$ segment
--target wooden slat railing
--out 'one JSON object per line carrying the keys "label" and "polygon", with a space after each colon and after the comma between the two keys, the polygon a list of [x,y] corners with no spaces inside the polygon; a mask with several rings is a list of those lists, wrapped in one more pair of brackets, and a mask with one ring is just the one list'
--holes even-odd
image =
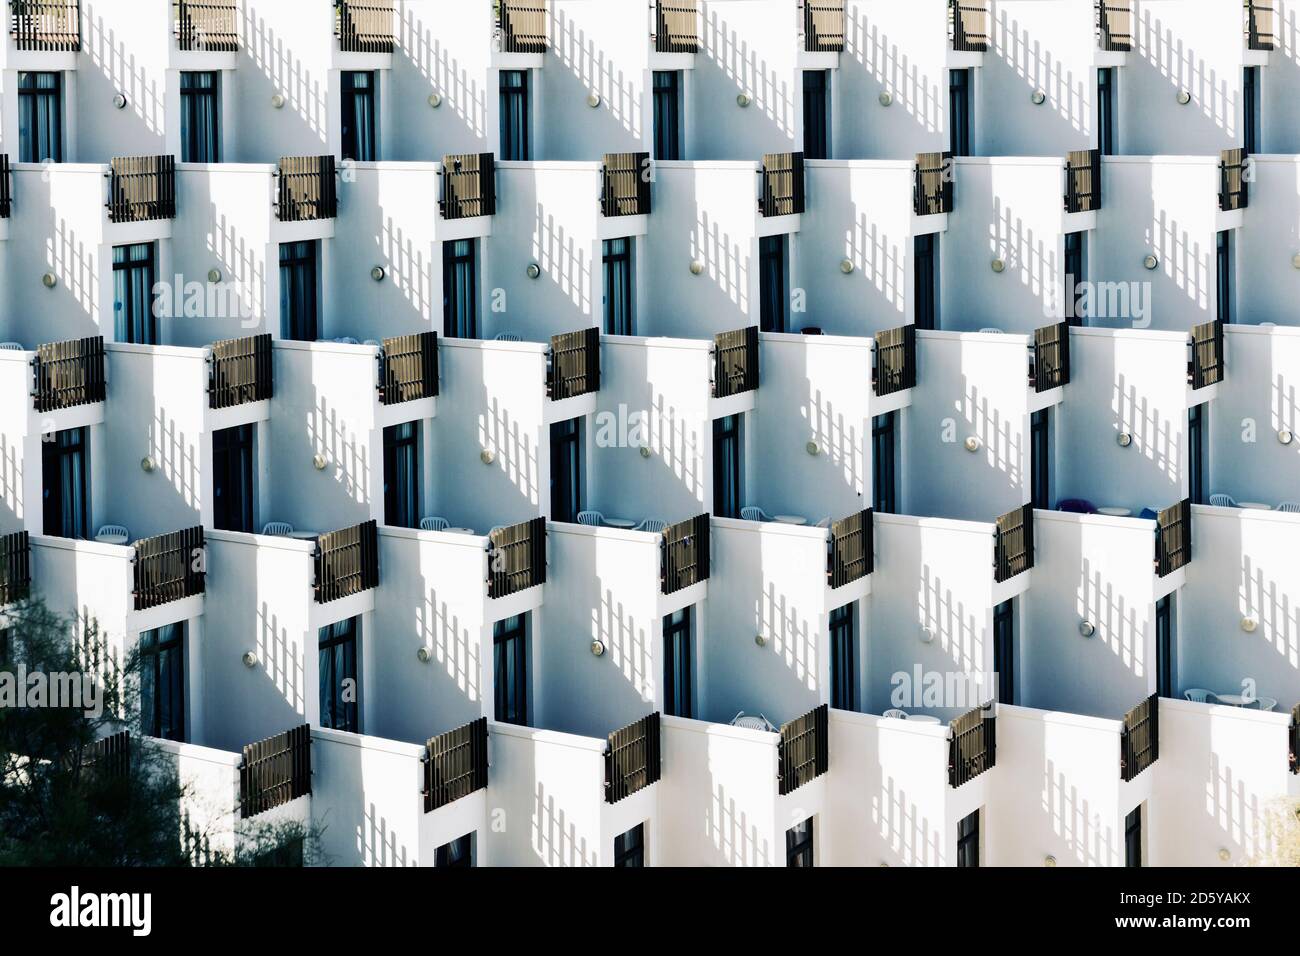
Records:
{"label": "wooden slat railing", "polygon": [[807,52],[839,52],[844,50],[845,44],[846,22],[844,0],[804,0],[804,15],[803,19],[804,47]]}
{"label": "wooden slat railing", "polygon": [[600,330],[594,327],[551,336],[548,357],[547,388],[548,397],[555,401],[599,391],[601,385]]}
{"label": "wooden slat railing", "polygon": [[10,31],[17,49],[21,51],[64,52],[78,52],[81,48],[81,20],[78,0],[9,0],[11,26]]}
{"label": "wooden slat railing", "polygon": [[601,214],[608,217],[634,215],[649,215],[651,210],[650,154],[646,152],[605,154],[602,167]]}
{"label": "wooden slat railing", "polygon": [[1291,711],[1291,722],[1289,730],[1289,766],[1292,774],[1300,774],[1300,704],[1296,704]]}
{"label": "wooden slat railing", "polygon": [[1193,326],[1189,339],[1190,354],[1188,368],[1188,382],[1194,390],[1223,381],[1225,374],[1224,335],[1223,323],[1218,320]]}
{"label": "wooden slat railing", "polygon": [[708,579],[710,575],[710,515],[703,514],[667,527],[662,533],[661,556],[661,591],[665,594],[670,594]]}
{"label": "wooden slat railing", "polygon": [[910,324],[877,333],[874,338],[875,346],[873,357],[873,391],[876,396],[881,397],[916,386],[917,371],[915,326]]}
{"label": "wooden slat railing", "polygon": [[765,154],[762,163],[760,195],[758,202],[761,215],[767,217],[804,213],[805,204],[804,153],[795,153]]}
{"label": "wooden slat railing", "polygon": [[660,714],[656,712],[608,735],[604,756],[605,772],[604,788],[606,803],[616,803],[658,781],[661,776],[661,731]]}
{"label": "wooden slat railing", "polygon": [[989,17],[987,0],[949,0],[949,33],[953,51],[962,52],[987,52],[989,44]]}
{"label": "wooden slat railing", "polygon": [[1243,0],[1246,39],[1249,50],[1270,51],[1276,49],[1275,17],[1275,7],[1274,0]]}
{"label": "wooden slat railing", "polygon": [[1192,558],[1192,537],[1190,499],[1185,499],[1157,513],[1155,564],[1157,575],[1163,577],[1188,564]]}
{"label": "wooden slat railing", "polygon": [[544,53],[548,45],[547,14],[546,0],[499,0],[498,24],[501,51],[512,53]]}
{"label": "wooden slat railing", "polygon": [[243,747],[240,769],[240,816],[245,819],[290,802],[295,799],[312,793],[311,731],[309,725],[304,724],[277,735]]}
{"label": "wooden slat railing", "polygon": [[1159,758],[1159,696],[1154,694],[1125,714],[1121,734],[1121,755],[1120,764],[1121,776],[1124,781],[1131,781]]}
{"label": "wooden slat railing", "polygon": [[998,518],[996,522],[994,564],[996,582],[1003,582],[1033,567],[1034,563],[1033,508],[1029,503]]}
{"label": "wooden slat railing", "polygon": [[176,216],[175,158],[169,155],[117,157],[111,161],[109,197],[107,205],[111,223],[125,223],[168,219]]}
{"label": "wooden slat railing", "polygon": [[278,199],[276,204],[277,218],[283,222],[296,222],[333,218],[337,216],[337,191],[335,159],[332,155],[284,157],[278,161]]}
{"label": "wooden slat railing", "polygon": [[715,336],[712,393],[716,399],[758,389],[760,381],[759,370],[759,330],[756,325],[741,329],[720,333]]}
{"label": "wooden slat railing", "polygon": [[1228,211],[1247,208],[1249,203],[1249,182],[1246,175],[1246,169],[1249,162],[1249,156],[1245,150],[1240,148],[1221,151],[1219,207],[1223,211]]}
{"label": "wooden slat railing", "polygon": [[439,370],[437,336],[432,330],[384,339],[380,355],[379,396],[382,404],[387,405],[435,397],[439,394]]}
{"label": "wooden slat railing", "polygon": [[208,390],[210,409],[221,409],[273,398],[273,384],[272,337],[268,332],[254,336],[218,341],[211,346]]}
{"label": "wooden slat railing", "polygon": [[439,201],[440,214],[444,220],[451,220],[494,215],[496,211],[495,172],[495,159],[492,153],[447,155],[443,158],[441,175],[441,195]]}
{"label": "wooden slat railing", "polygon": [[1101,153],[1099,149],[1070,151],[1066,160],[1066,185],[1064,201],[1066,213],[1075,213],[1099,210],[1102,205]]}
{"label": "wooden slat railing", "polygon": [[34,381],[33,396],[35,411],[45,412],[104,401],[106,397],[105,359],[103,336],[96,336],[40,345],[33,363]]}
{"label": "wooden slat railing", "polygon": [[950,722],[948,775],[950,787],[957,788],[995,766],[996,762],[996,719],[990,704],[970,711]]}
{"label": "wooden slat railing", "polygon": [[25,531],[19,531],[0,536],[0,607],[26,599],[30,594],[31,569],[29,532]]}
{"label": "wooden slat railing", "polygon": [[1029,380],[1036,392],[1042,392],[1068,384],[1070,379],[1069,323],[1062,322],[1036,329],[1034,333]]}
{"label": "wooden slat railing", "polygon": [[917,215],[927,215],[953,212],[954,207],[955,183],[951,152],[917,153],[914,170],[914,210]]}
{"label": "wooden slat railing", "polygon": [[655,30],[653,37],[656,52],[664,53],[695,53],[699,50],[698,0],[657,0]]}
{"label": "wooden slat railing", "polygon": [[175,36],[182,51],[235,52],[239,49],[238,0],[174,0]]}
{"label": "wooden slat railing", "polygon": [[394,15],[393,0],[335,0],[335,32],[342,52],[373,53],[391,53],[394,48]]}
{"label": "wooden slat railing", "polygon": [[488,734],[486,717],[481,717],[464,726],[429,739],[426,744],[423,766],[423,784],[424,812],[431,812],[488,786]]}
{"label": "wooden slat railing", "polygon": [[318,537],[314,555],[315,577],[314,593],[316,603],[326,603],[377,587],[379,582],[377,522],[372,519],[354,526],[322,534]]}
{"label": "wooden slat railing", "polygon": [[825,703],[810,712],[783,725],[780,729],[780,740],[778,744],[778,789],[780,795],[786,795],[828,771],[829,766],[828,723],[829,707]]}
{"label": "wooden slat railing", "polygon": [[494,529],[489,535],[488,597],[501,598],[544,583],[547,578],[546,519],[539,517],[512,526]]}
{"label": "wooden slat railing", "polygon": [[1133,21],[1132,0],[1096,0],[1098,46],[1100,50],[1111,52],[1130,52],[1133,46]]}
{"label": "wooden slat railing", "polygon": [[133,597],[135,610],[143,610],[205,593],[204,529],[201,525],[140,540],[133,543]]}
{"label": "wooden slat railing", "polygon": [[8,154],[0,153],[0,218],[11,218],[13,199],[12,186],[12,173],[10,159]]}
{"label": "wooden slat railing", "polygon": [[827,574],[829,587],[837,588],[867,576],[874,570],[874,531],[873,510],[866,509],[848,517],[832,522],[830,529]]}

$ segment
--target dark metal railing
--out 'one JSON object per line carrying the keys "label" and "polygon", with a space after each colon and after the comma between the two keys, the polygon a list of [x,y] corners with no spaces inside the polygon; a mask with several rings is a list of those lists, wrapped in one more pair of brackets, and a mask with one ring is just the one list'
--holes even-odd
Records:
{"label": "dark metal railing", "polygon": [[702,514],[670,526],[662,531],[661,556],[661,590],[663,594],[670,594],[708,579],[710,575],[710,515]]}
{"label": "dark metal railing", "polygon": [[1159,694],[1154,694],[1124,715],[1120,739],[1121,747],[1120,769],[1122,779],[1127,782],[1132,780],[1159,758]]}
{"label": "dark metal railing", "polygon": [[992,704],[971,710],[950,722],[948,779],[951,787],[956,788],[996,766],[996,718],[992,710]]}
{"label": "dark metal railing", "polygon": [[949,26],[949,35],[953,50],[961,52],[986,52],[989,44],[989,20],[987,0],[949,0],[948,10]]}
{"label": "dark metal railing", "polygon": [[844,50],[846,28],[845,7],[844,0],[804,0],[803,30],[804,34],[804,49],[808,52],[838,52]]}
{"label": "dark metal railing", "polygon": [[19,51],[74,52],[81,50],[80,12],[78,0],[10,0],[11,24],[10,32]]}
{"label": "dark metal railing", "polygon": [[1163,577],[1188,564],[1192,558],[1191,499],[1186,499],[1160,511],[1157,516],[1155,565],[1158,576]]}
{"label": "dark metal railing", "polygon": [[874,530],[873,511],[868,509],[831,523],[828,552],[827,575],[830,588],[837,588],[871,574],[874,568]]}
{"label": "dark metal railing", "polygon": [[99,739],[88,745],[82,753],[82,768],[85,776],[100,781],[126,781],[130,779],[131,757],[131,743],[129,731],[124,730]]}
{"label": "dark metal railing", "polygon": [[952,212],[954,208],[955,188],[955,169],[950,152],[917,153],[914,170],[914,210],[917,215],[928,215]]}
{"label": "dark metal railing", "polygon": [[761,216],[768,217],[803,213],[805,205],[804,153],[765,154],[762,163],[760,195],[758,201]]}
{"label": "dark metal railing", "polygon": [[314,556],[315,574],[314,594],[316,603],[326,603],[377,587],[379,582],[377,522],[372,519],[351,527],[321,534],[317,540]]}
{"label": "dark metal railing", "polygon": [[444,155],[441,172],[441,193],[439,201],[440,214],[443,219],[450,220],[495,215],[496,209],[495,174],[494,155],[490,153]]}
{"label": "dark metal railing", "polygon": [[1188,381],[1194,390],[1223,381],[1225,374],[1224,331],[1222,321],[1216,320],[1211,322],[1197,325],[1192,328],[1189,341],[1190,354],[1188,365]]}
{"label": "dark metal railing", "polygon": [[1100,210],[1102,205],[1101,153],[1099,149],[1071,151],[1067,156],[1065,168],[1066,174],[1066,186],[1064,200],[1066,213],[1073,213]]}
{"label": "dark metal railing", "polygon": [[118,157],[111,160],[109,196],[107,204],[110,221],[116,223],[138,222],[174,218],[176,214],[175,158],[169,155]]}
{"label": "dark metal railing", "polygon": [[548,355],[547,392],[549,399],[557,401],[599,391],[601,383],[600,344],[600,329],[593,327],[551,336]]}
{"label": "dark metal railing", "polygon": [[656,51],[663,53],[696,53],[699,48],[699,33],[697,23],[697,12],[698,0],[657,0],[655,30],[653,37]]}
{"label": "dark metal railing", "polygon": [[1133,46],[1133,21],[1132,0],[1096,0],[1098,46],[1100,50],[1112,52],[1130,52]]}
{"label": "dark metal railing", "polygon": [[204,593],[206,573],[204,529],[201,525],[136,541],[133,545],[133,594],[135,610],[143,610]]}
{"label": "dark metal railing", "polygon": [[335,175],[335,158],[331,155],[284,157],[278,161],[278,199],[276,204],[277,218],[283,222],[309,221],[337,217],[337,185]]}
{"label": "dark metal railing", "polygon": [[606,803],[616,803],[658,781],[661,775],[661,735],[660,714],[655,712],[609,735],[604,757],[605,772],[604,789]]}
{"label": "dark metal railing", "polygon": [[239,46],[238,11],[237,0],[174,0],[175,33],[180,49],[185,51],[236,52]]}
{"label": "dark metal railing", "polygon": [[10,218],[12,211],[12,173],[9,155],[0,153],[0,218]]}
{"label": "dark metal railing", "polygon": [[829,764],[828,745],[828,705],[823,704],[810,712],[783,725],[780,729],[780,740],[778,744],[778,787],[780,796],[788,794],[804,784],[827,772]]}
{"label": "dark metal railing", "polygon": [[1289,730],[1289,761],[1291,774],[1300,774],[1300,704],[1296,704],[1291,711],[1291,722]]}
{"label": "dark metal railing", "polygon": [[1269,51],[1276,49],[1275,19],[1274,0],[1243,0],[1243,10],[1245,22],[1245,31],[1248,48],[1252,50]]}
{"label": "dark metal railing", "polygon": [[1026,504],[996,519],[994,559],[995,581],[1002,582],[1033,567],[1034,563],[1033,508],[1031,504]]}
{"label": "dark metal railing", "polygon": [[0,606],[8,605],[24,599],[29,595],[31,578],[30,544],[28,531],[18,531],[0,537]]}
{"label": "dark metal railing", "polygon": [[759,387],[759,330],[756,325],[741,329],[720,333],[715,336],[713,353],[714,361],[712,391],[713,397],[720,398],[755,390]]}
{"label": "dark metal railing", "polygon": [[917,380],[917,371],[915,326],[911,324],[876,333],[873,360],[872,383],[874,394],[879,397],[915,387]]}
{"label": "dark metal railing", "polygon": [[547,5],[545,0],[498,0],[498,25],[501,52],[520,53],[544,53],[547,47]]}
{"label": "dark metal railing", "polygon": [[427,740],[423,762],[423,782],[424,812],[431,812],[488,786],[488,734],[486,717],[481,717],[463,726]]}
{"label": "dark metal railing", "polygon": [[272,336],[268,333],[253,336],[215,342],[211,347],[208,388],[209,408],[221,409],[273,398]]}
{"label": "dark metal railing", "polygon": [[1064,322],[1035,329],[1034,333],[1029,380],[1036,392],[1042,392],[1069,384],[1070,378],[1069,324]]}
{"label": "dark metal railing", "polygon": [[242,761],[239,769],[240,781],[240,818],[248,818],[312,793],[311,728],[305,724],[282,733],[242,747]]}
{"label": "dark metal railing", "polygon": [[105,359],[103,336],[96,336],[40,345],[33,361],[34,385],[32,394],[36,411],[44,412],[104,401],[106,396]]}
{"label": "dark metal railing", "polygon": [[1221,151],[1219,206],[1222,211],[1227,211],[1247,208],[1249,204],[1249,184],[1246,173],[1246,169],[1249,162],[1249,155],[1244,149],[1239,148]]}
{"label": "dark metal railing", "polygon": [[379,357],[380,366],[378,387],[380,402],[386,406],[438,396],[439,392],[439,366],[437,336],[432,330],[384,339]]}
{"label": "dark metal railing", "polygon": [[489,535],[489,563],[488,594],[489,598],[501,598],[544,583],[547,578],[546,519],[539,517],[516,525],[492,530]]}
{"label": "dark metal railing", "polygon": [[602,169],[601,202],[602,215],[609,217],[633,215],[648,215],[651,211],[650,154],[646,152],[604,154]]}
{"label": "dark metal railing", "polygon": [[335,0],[335,32],[342,52],[377,53],[390,53],[394,48],[394,17],[393,0]]}

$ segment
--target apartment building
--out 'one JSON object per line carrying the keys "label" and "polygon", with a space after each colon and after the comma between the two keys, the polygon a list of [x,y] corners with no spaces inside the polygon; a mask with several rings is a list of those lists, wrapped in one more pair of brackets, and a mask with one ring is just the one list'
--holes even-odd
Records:
{"label": "apartment building", "polygon": [[0,608],[34,595],[98,634],[101,662],[142,651],[148,694],[106,747],[154,747],[195,787],[189,819],[235,848],[277,820],[316,826],[323,861],[372,866],[1238,865],[1267,857],[1275,808],[1300,797],[1300,571],[1300,315],[1300,135],[1297,0],[197,0],[12,0],[0,57]]}

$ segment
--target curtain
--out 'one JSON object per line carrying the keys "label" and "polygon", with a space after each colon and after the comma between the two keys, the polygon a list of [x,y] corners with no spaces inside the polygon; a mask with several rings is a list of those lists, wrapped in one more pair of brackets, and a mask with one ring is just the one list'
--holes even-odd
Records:
{"label": "curtain", "polygon": [[514,70],[501,72],[500,85],[501,160],[527,161],[531,159],[529,128],[529,95],[527,71]]}
{"label": "curtain", "polygon": [[316,246],[313,240],[280,244],[280,293],[282,338],[289,340],[315,341],[318,337]]}
{"label": "curtain", "polygon": [[655,156],[656,160],[681,160],[680,150],[678,82],[678,74],[674,71],[655,71],[653,85]]}
{"label": "curtain", "polygon": [[375,131],[374,72],[346,72],[343,78],[343,95],[342,100],[343,118],[343,158],[363,162],[375,161]]}
{"label": "curtain", "polygon": [[144,731],[147,735],[168,740],[183,741],[185,733],[184,659],[184,622],[178,622],[141,634],[141,710]]}
{"label": "curtain", "polygon": [[630,240],[626,239],[605,240],[603,250],[605,310],[605,328],[607,334],[633,335],[631,302],[632,296],[630,269]]}
{"label": "curtain", "polygon": [[20,161],[27,162],[62,161],[61,74],[50,72],[36,73],[20,73],[19,81]]}
{"label": "curtain", "polygon": [[324,727],[358,733],[357,705],[359,688],[357,676],[356,617],[322,627],[319,631],[319,673],[320,723]]}
{"label": "curtain", "polygon": [[444,332],[447,337],[477,338],[476,253],[475,240],[467,239],[444,243]]}
{"label": "curtain", "polygon": [[219,74],[214,72],[182,72],[181,77],[182,162],[215,163],[220,162],[219,139]]}
{"label": "curtain", "polygon": [[113,260],[115,299],[115,325],[117,341],[136,344],[158,344],[156,324],[153,309],[154,266],[153,245],[149,243],[113,247]]}

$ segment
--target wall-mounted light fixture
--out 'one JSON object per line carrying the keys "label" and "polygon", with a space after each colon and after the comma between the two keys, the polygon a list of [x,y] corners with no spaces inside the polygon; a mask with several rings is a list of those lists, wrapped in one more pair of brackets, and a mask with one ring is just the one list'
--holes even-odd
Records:
{"label": "wall-mounted light fixture", "polygon": [[591,92],[586,99],[587,105],[591,108],[598,108],[601,103],[601,98],[599,94],[595,92]]}
{"label": "wall-mounted light fixture", "polygon": [[490,465],[495,461],[495,455],[493,451],[489,449],[483,449],[480,454],[480,459],[483,464]]}
{"label": "wall-mounted light fixture", "polygon": [[592,655],[599,658],[605,654],[606,648],[603,642],[599,640],[593,640],[591,643],[590,648]]}
{"label": "wall-mounted light fixture", "polygon": [[442,103],[442,97],[437,92],[433,92],[429,96],[427,101],[430,107],[436,109],[440,107]]}
{"label": "wall-mounted light fixture", "polygon": [[221,281],[224,276],[219,268],[214,267],[209,270],[207,276],[209,283],[217,283]]}
{"label": "wall-mounted light fixture", "polygon": [[147,456],[141,460],[140,466],[145,473],[151,473],[156,470],[156,463],[151,457]]}
{"label": "wall-mounted light fixture", "polygon": [[286,103],[286,99],[284,95],[280,93],[275,93],[271,98],[271,104],[274,109],[278,110],[283,108]]}
{"label": "wall-mounted light fixture", "polygon": [[698,276],[702,274],[704,270],[704,265],[700,260],[696,259],[697,260],[692,260],[689,266],[689,270],[692,275]]}
{"label": "wall-mounted light fixture", "polygon": [[816,441],[808,441],[805,447],[807,453],[812,456],[817,456],[820,452],[820,447]]}
{"label": "wall-mounted light fixture", "polygon": [[768,643],[768,639],[765,635],[761,634],[757,634],[755,638],[755,642],[757,646],[761,647],[765,647]]}
{"label": "wall-mounted light fixture", "polygon": [[1143,262],[1144,267],[1148,270],[1155,270],[1159,264],[1158,258],[1153,254],[1149,254],[1144,257]]}
{"label": "wall-mounted light fixture", "polygon": [[526,266],[526,276],[531,279],[537,279],[541,273],[540,265],[534,262]]}
{"label": "wall-mounted light fixture", "polygon": [[935,635],[931,630],[923,628],[920,635],[920,639],[922,643],[929,644],[934,643]]}
{"label": "wall-mounted light fixture", "polygon": [[1292,256],[1292,264],[1294,268],[1300,270],[1300,252]]}
{"label": "wall-mounted light fixture", "polygon": [[431,658],[431,654],[428,648],[423,646],[417,649],[417,659],[422,663],[427,663]]}
{"label": "wall-mounted light fixture", "polygon": [[1121,432],[1117,437],[1117,442],[1120,447],[1126,448],[1132,445],[1133,438],[1130,432]]}
{"label": "wall-mounted light fixture", "polygon": [[641,457],[645,459],[649,459],[652,455],[652,451],[649,446],[643,445],[640,448],[640,453]]}
{"label": "wall-mounted light fixture", "polygon": [[57,285],[57,278],[54,274],[46,272],[42,277],[42,282],[45,287],[52,289]]}
{"label": "wall-mounted light fixture", "polygon": [[1243,617],[1240,623],[1241,630],[1247,633],[1252,633],[1256,631],[1258,624],[1254,618],[1246,616],[1248,617]]}
{"label": "wall-mounted light fixture", "polygon": [[1080,635],[1086,638],[1090,638],[1094,636],[1096,632],[1095,626],[1091,621],[1084,620],[1079,623],[1078,628]]}
{"label": "wall-mounted light fixture", "polygon": [[752,99],[748,94],[742,93],[736,97],[736,101],[739,107],[746,108],[751,105]]}
{"label": "wall-mounted light fixture", "polygon": [[1006,267],[1006,264],[1004,260],[1000,258],[994,258],[991,263],[991,268],[993,272],[1000,274],[1004,272]]}
{"label": "wall-mounted light fixture", "polygon": [[892,95],[889,91],[884,91],[879,94],[878,99],[879,103],[884,107],[888,107],[892,105],[893,99]]}
{"label": "wall-mounted light fixture", "polygon": [[1044,859],[1044,866],[1048,868],[1055,868],[1057,865],[1057,861],[1054,855],[1047,855]]}
{"label": "wall-mounted light fixture", "polygon": [[1221,861],[1226,862],[1231,861],[1231,851],[1227,848],[1220,848],[1218,852],[1218,856]]}
{"label": "wall-mounted light fixture", "polygon": [[242,656],[242,661],[245,666],[251,668],[255,667],[258,662],[258,656],[255,650],[247,650]]}
{"label": "wall-mounted light fixture", "polygon": [[840,268],[841,272],[847,275],[852,273],[855,268],[854,263],[848,258],[841,259]]}
{"label": "wall-mounted light fixture", "polygon": [[1278,441],[1283,445],[1290,445],[1293,439],[1293,434],[1291,430],[1286,428],[1282,428],[1277,432]]}
{"label": "wall-mounted light fixture", "polygon": [[120,110],[125,108],[128,102],[127,97],[123,94],[119,92],[113,96],[113,104],[116,109]]}
{"label": "wall-mounted light fixture", "polygon": [[316,470],[321,471],[325,470],[329,463],[325,455],[318,453],[313,456],[313,465]]}
{"label": "wall-mounted light fixture", "polygon": [[1177,102],[1181,105],[1186,105],[1190,103],[1192,98],[1191,93],[1186,90],[1180,90],[1177,95]]}
{"label": "wall-mounted light fixture", "polygon": [[376,282],[381,282],[386,278],[386,270],[381,266],[376,265],[372,269],[370,273],[371,278]]}
{"label": "wall-mounted light fixture", "polygon": [[1040,89],[1036,89],[1031,95],[1031,100],[1034,105],[1042,105],[1046,99],[1046,95],[1044,91]]}
{"label": "wall-mounted light fixture", "polygon": [[965,439],[964,446],[968,452],[975,453],[981,448],[981,440],[976,436],[970,436]]}

